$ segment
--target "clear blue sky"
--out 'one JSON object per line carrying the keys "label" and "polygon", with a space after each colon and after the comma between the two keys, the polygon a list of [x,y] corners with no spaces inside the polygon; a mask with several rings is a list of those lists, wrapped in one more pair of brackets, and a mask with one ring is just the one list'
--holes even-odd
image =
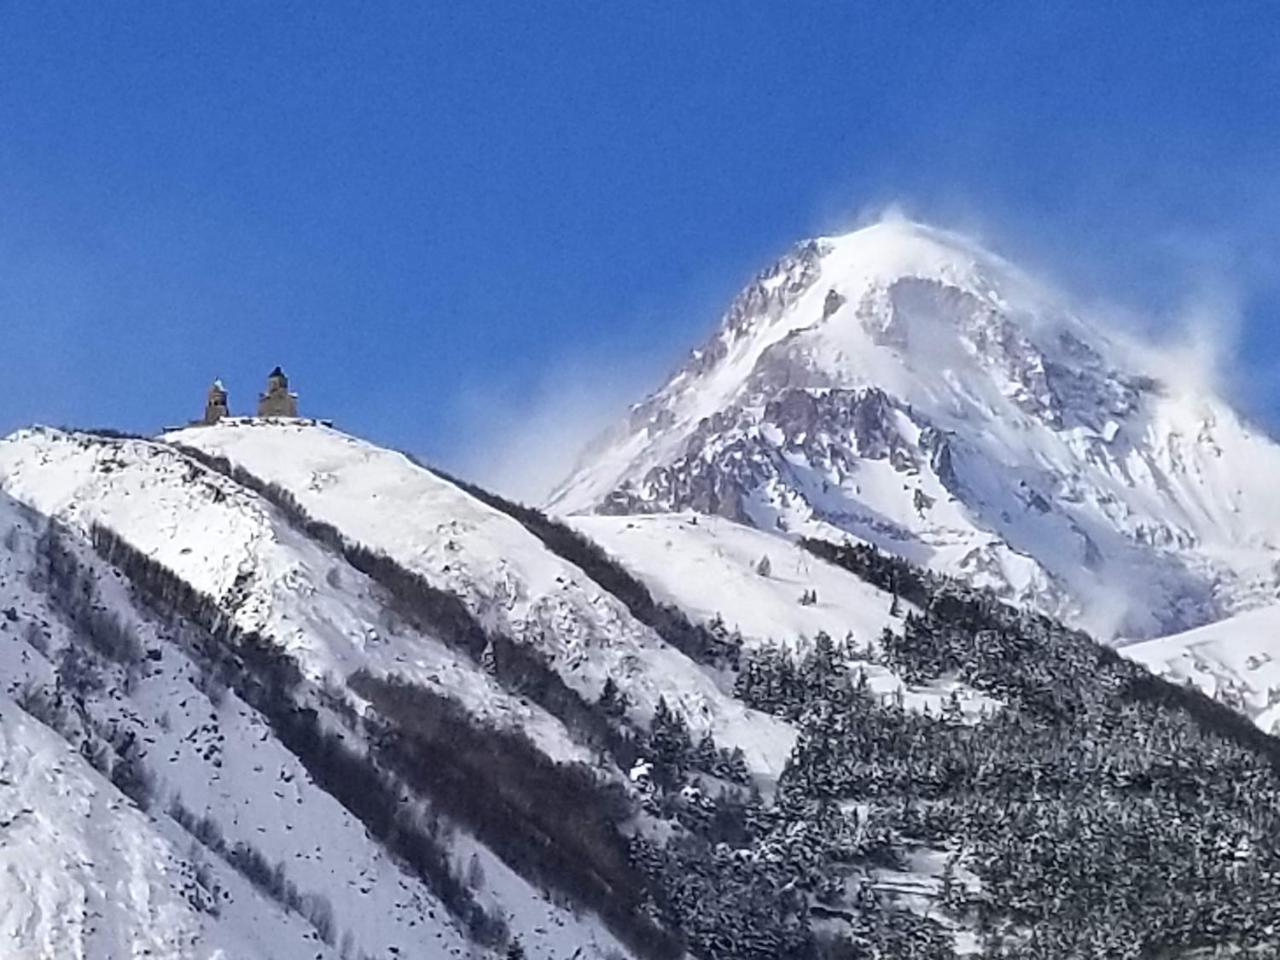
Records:
{"label": "clear blue sky", "polygon": [[3,3],[0,15],[0,431],[34,421],[152,430],[197,415],[208,379],[222,375],[243,411],[271,365],[284,363],[311,414],[479,475],[503,473],[533,435],[544,451],[662,378],[752,272],[799,237],[852,224],[861,212],[895,200],[923,219],[982,231],[1001,251],[1051,271],[1068,289],[1170,317],[1207,287],[1239,306],[1249,404],[1259,417],[1280,424],[1280,388],[1270,388],[1280,347],[1272,328],[1280,298],[1280,13],[1273,4],[831,3],[255,3]]}

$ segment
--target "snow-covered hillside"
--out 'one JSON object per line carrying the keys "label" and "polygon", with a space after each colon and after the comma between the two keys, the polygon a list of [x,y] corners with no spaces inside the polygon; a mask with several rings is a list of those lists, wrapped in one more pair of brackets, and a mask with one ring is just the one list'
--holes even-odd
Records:
{"label": "snow-covered hillside", "polygon": [[[1225,769],[1270,797],[1269,739],[1221,708],[1169,687],[1085,637],[863,547],[842,547],[696,510],[572,516],[570,527],[314,421],[234,419],[152,440],[33,428],[0,441],[0,819],[0,954],[416,959],[629,960],[816,960],[827,947],[943,959],[1017,941],[1005,903],[1058,910],[1024,875],[1031,857],[1088,923],[1051,912],[1037,926],[1079,955],[1111,955],[1114,943],[1154,944],[1174,925],[1183,943],[1209,927],[1174,897],[1194,863],[1215,899],[1214,930],[1247,931],[1271,866],[1239,872],[1232,861],[1265,825],[1240,791],[1216,790]],[[1185,829],[1159,841],[1171,888],[1154,892],[1107,852],[1146,837],[1155,807],[1121,789],[1131,774],[1146,778]],[[1123,893],[1116,910],[1078,879],[1104,860]],[[1197,793],[1164,761],[1173,742],[1209,786]],[[1252,669],[1220,655],[1207,676]],[[803,528],[833,532],[829,517]]]}
{"label": "snow-covered hillside", "polygon": [[[844,540],[861,541],[1115,636],[1145,638],[1124,652],[1177,683],[1189,682],[1272,730],[1280,719],[1280,658],[1274,650],[1280,519],[1260,477],[1280,466],[1280,450],[1219,403],[1167,379],[1158,351],[1105,335],[1003,261],[950,234],[898,222],[803,245],[744,291],[711,344],[591,452],[554,500],[563,524],[313,420],[232,418],[151,440],[32,427],[0,442],[0,954],[17,956],[428,957],[588,960],[783,957],[826,936],[880,955],[950,956],[1020,939],[991,890],[1050,910],[1009,866],[1043,854],[1040,836],[1070,859],[1063,881],[1088,924],[1046,914],[1039,925],[1086,956],[1185,920],[1188,938],[1206,929],[1196,916],[1129,877],[1124,911],[1113,911],[1075,880],[1153,814],[1139,803],[1117,820],[1106,799],[1131,773],[1150,778],[1181,822],[1230,823],[1236,857],[1257,825],[1239,792],[1184,793],[1164,750],[1190,750],[1211,784],[1239,773],[1269,797],[1270,740],[1227,711],[1164,685],[1086,637]],[[1166,845],[1167,870],[1202,862],[1236,930],[1266,876],[1233,870],[1207,835],[1193,831]],[[1010,796],[1030,802],[1017,825],[1001,818]],[[986,825],[973,837],[951,832],[966,817]]]}
{"label": "snow-covered hillside", "polygon": [[1153,672],[1179,683],[1191,683],[1209,695],[1249,715],[1264,731],[1280,734],[1280,606],[1270,606],[1253,610],[1192,630],[1123,647],[1121,652],[1148,667]]}
{"label": "snow-covered hillside", "polygon": [[[65,742],[14,707],[0,709],[0,720],[12,718],[14,747],[24,757],[54,756],[67,769],[68,787],[41,773],[72,807],[65,824],[51,801],[46,813],[26,781],[10,797],[18,808],[34,807],[45,832],[30,837],[70,852],[43,859],[32,846],[12,846],[15,863],[0,938],[0,954],[32,944],[26,956],[73,956],[83,940],[87,957],[133,955],[133,942],[151,946],[158,956],[217,956],[483,957],[428,884],[369,834],[367,826],[317,783],[264,717],[192,658],[174,629],[138,607],[133,590],[89,546],[85,535],[94,523],[106,524],[224,606],[241,628],[275,636],[320,689],[338,690],[356,669],[404,677],[462,703],[479,721],[520,730],[555,761],[589,761],[592,755],[543,709],[500,688],[489,675],[436,640],[389,616],[368,579],[293,530],[269,503],[162,444],[32,429],[0,442],[0,666],[4,693],[28,702],[66,738]],[[502,917],[533,958],[626,956],[627,952],[596,918],[558,904],[455,826],[450,841],[457,870],[477,880],[476,898],[491,914]],[[147,818],[88,767],[81,755],[97,757],[101,768],[144,770]],[[181,903],[206,894],[192,885],[197,867],[211,884],[209,916],[182,914]],[[264,896],[228,863],[239,856],[238,864],[264,863],[272,895]],[[118,886],[134,895],[108,910],[96,903]],[[104,655],[117,631],[132,649]],[[65,532],[50,546],[50,519]],[[88,841],[76,838],[89,827],[102,830]],[[106,619],[76,620],[87,609]]]}
{"label": "snow-covered hillside", "polygon": [[639,720],[648,721],[661,696],[685,718],[694,732],[711,731],[723,745],[741,747],[753,769],[773,777],[781,770],[794,735],[775,719],[744,708],[720,688],[715,679],[632,617],[626,607],[574,566],[552,552],[513,519],[479,501],[404,456],[324,426],[245,420],[169,434],[166,439],[226,458],[259,477],[288,489],[313,516],[332,525],[354,541],[378,547],[435,585],[461,596],[478,617],[544,650],[569,684],[591,699],[597,697],[609,675],[626,691]]}
{"label": "snow-covered hillside", "polygon": [[1280,468],[1280,448],[1174,367],[1161,351],[1119,337],[998,257],[957,235],[902,221],[887,221],[854,233],[805,242],[759,275],[732,304],[717,332],[664,387],[633,409],[628,419],[595,442],[550,501],[557,513],[631,514],[691,510],[725,516],[770,531],[856,537],[1090,628],[1104,637],[1151,637],[1191,628],[1275,599],[1280,582],[1280,510],[1269,480]]}
{"label": "snow-covered hillside", "polygon": [[54,957],[150,957],[166,960],[201,958],[326,958],[336,956],[300,918],[282,911],[226,865],[189,854],[190,840],[170,823],[154,823],[89,764],[73,746],[27,714],[9,698],[0,696],[0,921],[0,953],[14,960],[43,960]]}
{"label": "snow-covered hillside", "polygon": [[189,460],[165,444],[136,440],[104,443],[84,436],[42,430],[21,433],[0,444],[0,474],[9,493],[40,513],[88,531],[94,522],[104,523],[198,589],[214,597],[234,597],[234,617],[244,629],[262,631],[278,639],[316,682],[340,682],[359,669],[399,673],[427,686],[456,694],[480,713],[527,732],[553,757],[584,759],[552,718],[504,694],[486,675],[438,641],[389,621],[369,579],[290,527],[278,511],[251,492]]}
{"label": "snow-covered hillside", "polygon": [[[718,517],[686,513],[631,516],[577,516],[572,523],[641,577],[658,598],[681,607],[700,621],[723,620],[727,629],[740,631],[748,647],[776,645],[804,649],[800,642],[824,633],[836,640],[851,639],[857,648],[875,645],[884,629],[901,629],[900,617],[891,616],[893,597],[841,569],[818,558],[786,539]],[[909,686],[883,666],[862,662],[872,690],[886,697],[901,692],[909,709],[939,711],[944,700],[955,692],[969,716],[999,708],[996,702],[953,681],[927,687]],[[763,576],[758,567],[767,559],[769,573]],[[812,603],[804,599],[812,591]]]}

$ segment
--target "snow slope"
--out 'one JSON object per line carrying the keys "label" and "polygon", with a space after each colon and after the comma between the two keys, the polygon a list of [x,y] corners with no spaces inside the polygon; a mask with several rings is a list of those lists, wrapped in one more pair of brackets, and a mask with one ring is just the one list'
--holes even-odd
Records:
{"label": "snow slope", "polygon": [[[892,598],[876,588],[810,554],[791,541],[719,517],[684,513],[622,517],[585,515],[569,518],[572,525],[600,544],[642,578],[659,599],[677,604],[700,623],[721,615],[730,629],[738,628],[749,642],[790,642],[824,631],[838,640],[851,633],[859,643],[871,642],[896,621],[889,614]],[[802,592],[816,589],[819,601],[810,607],[799,603]],[[770,575],[762,577],[755,568],[765,556],[770,560]]]}
{"label": "snow slope", "polygon": [[[331,684],[356,668],[398,673],[447,692],[484,720],[519,726],[553,758],[575,760],[589,758],[552,716],[500,690],[488,676],[435,640],[388,621],[365,578],[293,531],[269,504],[161,444],[34,430],[0,441],[0,674],[10,696],[66,682],[68,660],[88,657],[95,681],[79,694],[64,736],[84,749],[99,749],[107,732],[143,745],[140,755],[157,780],[150,819],[194,850],[200,847],[168,814],[174,802],[216,824],[228,847],[243,843],[257,851],[305,896],[328,903],[337,945],[374,956],[469,957],[476,951],[433,893],[375,842],[360,822],[315,783],[260,716],[231,691],[220,689],[190,660],[169,630],[135,608],[128,586],[78,537],[95,521],[106,523],[207,593],[236,600],[228,605],[244,628],[265,630],[288,645],[307,674]],[[453,831],[456,862],[464,869],[473,860],[485,879],[478,899],[507,920],[531,957],[548,960],[582,950],[583,959],[627,954],[595,918],[570,911],[516,875],[462,831]],[[50,515],[66,526],[79,563],[92,573],[97,606],[111,611],[155,657],[125,666],[97,656],[46,595],[39,544]],[[315,929],[293,914],[303,933],[272,934],[265,921],[248,923],[274,945],[268,956],[288,956],[283,945],[306,935],[315,957]],[[32,868],[59,878],[63,865],[31,860]],[[76,955],[64,932],[49,935],[67,950],[56,955]],[[226,890],[248,886],[230,869]],[[216,866],[224,862],[206,849],[201,858]],[[255,956],[246,949],[227,956]]]}
{"label": "snow slope", "polygon": [[196,864],[183,853],[182,837],[169,825],[154,823],[88,764],[71,745],[22,711],[11,699],[0,695],[0,953],[14,960],[49,958],[153,957],[162,960],[273,958],[301,960],[337,957],[298,916],[287,914],[252,890],[249,884],[224,865],[211,864],[198,881]]}
{"label": "snow slope", "polygon": [[624,605],[573,565],[550,551],[519,523],[402,456],[319,424],[235,419],[213,427],[195,428],[166,435],[166,440],[225,457],[263,479],[288,489],[311,515],[334,526],[350,539],[383,551],[436,586],[459,595],[481,620],[541,649],[572,688],[595,700],[610,675],[627,694],[637,719],[646,724],[661,696],[682,715],[695,734],[709,730],[723,747],[741,747],[752,770],[769,777],[781,771],[795,734],[780,720],[745,708],[719,687],[715,677],[658,638],[652,630],[634,619]]}
{"label": "snow slope", "polygon": [[277,510],[255,495],[160,443],[135,440],[111,442],[55,431],[24,431],[0,443],[0,476],[8,493],[42,513],[87,532],[95,521],[104,523],[207,595],[230,600],[238,626],[268,634],[284,645],[313,680],[338,684],[358,669],[401,674],[432,689],[456,694],[480,714],[526,731],[553,758],[586,759],[552,717],[506,695],[489,677],[434,638],[419,635],[386,617],[383,603],[368,578],[293,529]]}
{"label": "snow slope", "polygon": [[[167,627],[136,606],[129,587],[85,542],[94,524],[103,524],[220,603],[237,625],[280,641],[314,683],[337,693],[356,669],[406,677],[459,701],[480,720],[520,729],[555,760],[597,761],[554,717],[523,698],[513,697],[474,663],[387,613],[386,595],[340,556],[294,528],[277,506],[181,452],[183,443],[223,457],[290,491],[307,511],[354,541],[380,549],[462,599],[490,625],[542,650],[570,684],[592,699],[610,675],[626,693],[642,724],[662,696],[698,731],[711,731],[722,746],[741,746],[755,772],[767,782],[779,772],[795,737],[788,724],[744,707],[728,692],[726,678],[689,660],[632,617],[622,604],[513,520],[406,458],[312,422],[232,421],[217,427],[181,431],[160,442],[31,429],[0,442],[0,663],[11,696],[67,684],[72,654],[89,656],[96,677],[61,733],[72,746],[93,753],[108,735],[144,745],[141,756],[156,778],[148,821],[231,874],[226,890],[244,880],[190,834],[190,817],[213,821],[227,846],[250,845],[308,900],[325,903],[337,948],[391,956],[463,957],[476,951],[430,890],[389,856],[276,738],[269,724],[232,691],[216,689]],[[792,642],[821,630],[870,642],[889,624],[890,597],[771,534],[729,522],[689,517],[581,518],[586,529],[627,561],[658,595],[701,619],[723,610],[756,642]],[[455,862],[484,877],[477,897],[492,913],[505,917],[531,958],[595,960],[628,954],[594,916],[567,909],[517,875],[465,831],[451,826],[447,834]],[[68,547],[93,584],[95,606],[110,610],[154,657],[125,666],[95,655],[55,601],[44,578],[41,540],[51,518],[64,529]],[[937,708],[955,684],[905,690],[909,708]],[[892,672],[867,664],[873,689],[889,697],[904,686]],[[768,550],[777,571],[751,588],[755,562]],[[957,687],[971,716],[997,705]],[[287,913],[314,942],[321,932],[309,917]],[[813,588],[819,603],[801,607],[798,593]],[[187,810],[185,829],[172,809]]]}
{"label": "snow slope", "polygon": [[1164,350],[1120,337],[1090,315],[965,237],[902,221],[887,221],[853,233],[806,242],[761,273],[730,306],[719,329],[666,384],[593,445],[550,501],[555,512],[629,514],[692,510],[717,514],[768,530],[863,538],[920,563],[992,588],[1011,601],[1033,604],[1104,636],[1152,637],[1195,627],[1276,599],[1280,585],[1280,505],[1271,494],[1269,478],[1280,469],[1280,447],[1247,425]]}
{"label": "snow slope", "polygon": [[[658,600],[678,606],[699,623],[720,617],[729,629],[740,631],[747,647],[781,644],[796,649],[822,631],[838,641],[850,637],[860,647],[874,646],[884,629],[901,630],[900,622],[889,614],[894,598],[853,575],[806,552],[792,541],[717,517],[687,513],[634,516],[579,516],[571,518],[576,528],[596,541],[642,580]],[[927,687],[909,686],[884,666],[862,661],[871,689],[886,697],[902,692],[906,708],[938,710],[954,689],[967,715],[974,716],[998,708],[997,702],[959,683],[945,682]],[[818,602],[808,605],[799,602],[803,592],[815,590]],[[756,567],[767,556],[770,568],[768,576],[761,576]]]}
{"label": "snow slope", "polygon": [[1142,663],[1155,673],[1175,681],[1192,683],[1207,694],[1249,715],[1265,731],[1280,735],[1280,606],[1269,606],[1249,611],[1193,630],[1122,647],[1124,654]]}

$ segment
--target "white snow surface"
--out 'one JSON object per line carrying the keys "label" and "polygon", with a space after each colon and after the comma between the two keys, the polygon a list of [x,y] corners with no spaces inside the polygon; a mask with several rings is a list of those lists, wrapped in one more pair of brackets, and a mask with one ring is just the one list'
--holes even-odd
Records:
{"label": "white snow surface", "polygon": [[[803,643],[822,632],[838,641],[851,639],[857,648],[874,647],[885,629],[901,632],[901,620],[890,615],[893,597],[850,573],[811,554],[787,539],[718,517],[687,513],[628,516],[581,515],[570,518],[573,526],[597,542],[644,581],[657,600],[677,605],[696,621],[705,622],[719,616],[730,630],[739,630],[747,647],[780,645],[803,653]],[[910,686],[881,664],[855,661],[851,666],[865,671],[871,690],[887,698],[901,693],[907,709],[938,711],[954,690],[966,715],[976,717],[999,708],[998,702],[956,681],[943,681],[925,686]],[[799,603],[802,593],[815,590],[818,601],[810,606]],[[758,564],[767,556],[770,570],[767,577],[758,573]]]}
{"label": "white snow surface", "polygon": [[[10,698],[0,695],[0,955],[16,960],[59,958],[151,957],[163,960],[278,958],[300,960],[337,957],[298,916],[286,913],[254,892],[248,883],[222,864],[211,866],[221,897],[197,884],[194,866],[172,825],[154,823],[86,762],[70,744],[25,713]],[[216,904],[217,916],[201,905]]]}
{"label": "white snow surface", "polygon": [[555,512],[651,513],[695,509],[729,516],[768,530],[865,539],[917,562],[994,589],[1013,602],[1034,604],[1104,638],[1164,636],[1272,602],[1280,593],[1280,503],[1269,488],[1280,467],[1280,447],[1236,416],[1177,351],[1119,335],[1104,316],[1080,307],[965,237],[902,220],[890,220],[849,234],[811,240],[760,274],[733,303],[717,333],[661,388],[591,446],[549,503]]}
{"label": "white snow surface", "polygon": [[779,774],[794,741],[794,730],[778,719],[747,708],[718,686],[717,678],[670,646],[578,568],[552,552],[516,520],[488,506],[403,455],[318,424],[244,420],[170,433],[166,439],[227,458],[260,478],[290,490],[311,515],[336,527],[350,540],[381,550],[437,587],[456,593],[482,621],[542,650],[568,684],[590,699],[596,699],[609,675],[628,696],[637,719],[645,724],[662,696],[686,721],[695,735],[709,730],[723,747],[741,747],[752,770],[769,779]]}
{"label": "white snow surface", "polygon": [[[9,927],[0,926],[0,956],[134,956],[133,938],[157,951],[170,930],[181,944],[158,956],[334,957],[307,921],[262,898],[241,876],[188,835],[167,813],[176,798],[195,816],[211,818],[229,845],[248,843],[306,896],[330,903],[337,942],[376,957],[481,957],[431,891],[390,857],[356,819],[315,783],[259,715],[228,690],[211,700],[207,683],[170,632],[135,607],[128,586],[82,541],[74,544],[81,564],[93,571],[98,602],[130,629],[146,649],[159,653],[128,669],[94,654],[40,591],[37,541],[51,516],[81,535],[94,521],[106,524],[206,592],[225,599],[234,586],[238,623],[285,641],[309,676],[332,684],[359,667],[403,674],[452,696],[483,719],[520,727],[550,756],[565,761],[591,758],[553,717],[499,689],[487,675],[437,642],[379,616],[372,586],[356,572],[293,531],[270,504],[162,444],[136,440],[116,441],[35,428],[0,442],[0,691],[13,698],[28,689],[51,690],[56,664],[73,651],[88,657],[101,682],[83,698],[83,719],[73,719],[61,752],[107,731],[123,732],[143,745],[142,757],[156,778],[155,798],[146,816],[135,810],[125,827],[103,823],[100,851],[41,859],[32,849],[14,851],[27,872],[14,874]],[[57,897],[90,899],[95,884],[116,884],[112,858],[137,853],[109,845],[111,836],[146,835],[136,821],[210,867],[223,891],[222,924],[166,906],[169,915],[114,919],[115,933],[96,933],[92,948],[51,909]],[[480,901],[507,919],[531,958],[550,960],[581,950],[584,960],[629,955],[595,917],[570,911],[513,873],[462,830],[453,831],[454,860],[464,870],[474,856],[485,877]],[[186,874],[156,858],[157,868],[136,881],[185,890]],[[91,769],[82,795],[98,792],[112,811],[130,804]],[[34,807],[25,782],[13,801]],[[235,581],[243,570],[255,573],[248,583]],[[47,751],[41,742],[21,756]],[[162,902],[158,891],[138,896]],[[0,703],[0,722],[12,714]]]}
{"label": "white snow surface", "polygon": [[1249,611],[1187,632],[1121,647],[1121,652],[1145,665],[1153,672],[1175,682],[1193,684],[1207,694],[1247,714],[1266,732],[1280,735],[1280,604]]}
{"label": "white snow surface", "polygon": [[[723,518],[687,513],[627,516],[572,516],[569,523],[598,543],[646,582],[657,599],[677,604],[698,622],[721,616],[730,629],[738,628],[749,643],[787,643],[824,632],[839,641],[850,634],[861,644],[876,640],[885,628],[901,624],[889,615],[892,597],[851,574],[808,553],[793,542]],[[799,603],[803,591],[816,590],[819,602],[808,607]],[[770,574],[762,577],[755,568],[767,556]]]}

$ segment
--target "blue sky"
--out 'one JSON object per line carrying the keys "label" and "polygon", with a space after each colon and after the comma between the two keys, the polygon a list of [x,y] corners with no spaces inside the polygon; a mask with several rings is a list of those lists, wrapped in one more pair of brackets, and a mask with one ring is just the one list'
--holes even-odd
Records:
{"label": "blue sky", "polygon": [[1193,302],[1222,304],[1221,339],[1239,348],[1235,391],[1256,417],[1280,425],[1280,339],[1272,330],[1280,295],[1280,16],[1273,4],[686,3],[7,3],[0,7],[0,431],[34,421],[151,430],[197,415],[208,380],[220,374],[243,410],[273,364],[285,364],[308,412],[523,493],[542,481],[525,455],[570,444],[667,373],[752,272],[800,237],[850,226],[870,210],[897,202],[914,216],[973,231],[1082,296],[1112,299],[1169,325]]}

